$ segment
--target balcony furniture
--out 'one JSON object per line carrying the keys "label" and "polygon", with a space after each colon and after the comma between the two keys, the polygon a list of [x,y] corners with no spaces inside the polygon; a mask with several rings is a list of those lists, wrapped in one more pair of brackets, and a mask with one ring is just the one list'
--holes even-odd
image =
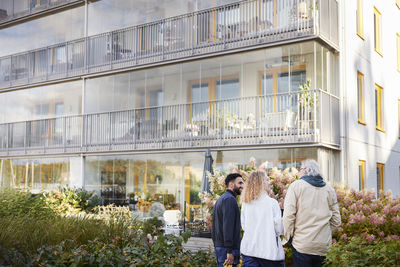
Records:
{"label": "balcony furniture", "polygon": [[260,126],[262,130],[287,130],[295,127],[296,126],[297,118],[296,113],[290,110],[287,110],[283,112],[279,112],[267,113],[261,118],[260,122]]}

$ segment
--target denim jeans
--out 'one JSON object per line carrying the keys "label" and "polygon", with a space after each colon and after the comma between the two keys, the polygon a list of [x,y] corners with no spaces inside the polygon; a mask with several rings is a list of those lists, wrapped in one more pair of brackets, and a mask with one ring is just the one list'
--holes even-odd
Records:
{"label": "denim jeans", "polygon": [[[227,252],[226,248],[222,247],[215,247],[215,252],[217,260],[217,266],[219,267],[223,267],[224,263],[227,258]],[[234,262],[233,267],[237,266],[240,262],[240,250],[236,249],[237,250],[232,250],[232,253],[234,257]]]}
{"label": "denim jeans", "polygon": [[265,259],[254,257],[243,255],[242,256],[242,267],[285,267],[285,265],[284,261],[273,261]]}
{"label": "denim jeans", "polygon": [[298,252],[293,246],[291,246],[292,250],[293,257],[294,267],[322,267],[325,259],[325,257],[323,256],[306,254]]}

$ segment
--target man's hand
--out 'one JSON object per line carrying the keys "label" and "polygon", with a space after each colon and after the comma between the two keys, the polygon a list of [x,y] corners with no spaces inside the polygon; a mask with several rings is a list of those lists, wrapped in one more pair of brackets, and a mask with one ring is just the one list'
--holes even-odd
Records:
{"label": "man's hand", "polygon": [[225,265],[233,265],[234,261],[234,257],[232,253],[227,253],[227,258],[224,264]]}

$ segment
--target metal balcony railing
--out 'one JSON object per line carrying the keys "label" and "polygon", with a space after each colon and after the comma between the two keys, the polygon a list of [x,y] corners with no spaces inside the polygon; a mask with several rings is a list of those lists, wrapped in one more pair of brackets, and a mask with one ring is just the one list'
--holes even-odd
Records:
{"label": "metal balcony railing", "polygon": [[320,90],[308,91],[203,102],[144,108],[129,110],[53,118],[39,120],[0,124],[0,156],[15,155],[57,153],[73,153],[140,150],[161,149],[177,149],[182,148],[271,144],[317,143],[321,142],[339,147],[339,98]]}
{"label": "metal balcony railing", "polygon": [[235,3],[171,18],[88,37],[31,51],[0,58],[0,88],[12,87],[100,72],[115,69],[120,69],[166,61],[179,59],[236,49],[246,49],[255,46],[294,39],[315,37],[319,34],[333,43],[337,43],[337,0],[246,0]]}
{"label": "metal balcony railing", "polygon": [[66,7],[72,4],[83,4],[86,2],[83,0],[0,0],[0,27],[6,25],[13,23],[17,21],[28,19],[34,16],[41,15],[48,12],[52,12],[57,9]]}

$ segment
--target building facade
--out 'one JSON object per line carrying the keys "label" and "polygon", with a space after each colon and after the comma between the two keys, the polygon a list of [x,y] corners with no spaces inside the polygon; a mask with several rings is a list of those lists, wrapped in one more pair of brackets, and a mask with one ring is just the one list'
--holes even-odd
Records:
{"label": "building facade", "polygon": [[400,18],[400,12],[394,0],[383,3],[378,1],[294,0],[186,0],[151,1],[81,0],[3,0],[0,4],[0,185],[28,189],[33,191],[50,190],[64,185],[81,187],[98,192],[107,202],[124,203],[130,193],[135,192],[147,200],[163,199],[165,208],[182,209],[185,202],[193,206],[198,205],[206,149],[210,148],[217,167],[227,171],[231,164],[246,164],[251,156],[259,163],[268,161],[271,168],[298,167],[301,161],[308,158],[316,159],[321,165],[324,176],[332,183],[344,182],[356,188],[380,188],[400,194],[399,118],[400,96],[395,89],[400,80],[398,23],[383,27]]}

